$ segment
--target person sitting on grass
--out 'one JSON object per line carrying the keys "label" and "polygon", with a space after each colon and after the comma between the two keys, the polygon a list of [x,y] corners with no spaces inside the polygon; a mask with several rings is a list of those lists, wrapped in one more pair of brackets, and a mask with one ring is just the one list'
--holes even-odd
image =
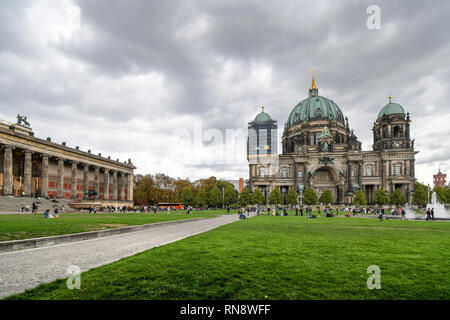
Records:
{"label": "person sitting on grass", "polygon": [[49,209],[46,209],[44,212],[44,218],[52,218],[51,213],[50,215]]}

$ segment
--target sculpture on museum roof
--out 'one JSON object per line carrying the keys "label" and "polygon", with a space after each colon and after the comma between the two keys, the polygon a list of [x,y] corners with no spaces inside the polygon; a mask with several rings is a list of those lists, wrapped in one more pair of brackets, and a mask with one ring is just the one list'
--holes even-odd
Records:
{"label": "sculpture on museum roof", "polygon": [[17,124],[20,125],[28,127],[30,127],[30,123],[27,121],[27,117],[25,116],[21,116],[19,113],[17,116]]}

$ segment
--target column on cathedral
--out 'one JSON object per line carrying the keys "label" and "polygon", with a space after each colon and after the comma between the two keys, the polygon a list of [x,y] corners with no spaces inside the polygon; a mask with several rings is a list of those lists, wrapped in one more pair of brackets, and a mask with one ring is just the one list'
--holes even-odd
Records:
{"label": "column on cathedral", "polygon": [[62,158],[58,158],[57,173],[57,198],[63,198],[63,194],[64,176],[64,159]]}
{"label": "column on cathedral", "polygon": [[411,161],[407,160],[405,162],[405,175],[409,176],[411,175],[410,166],[410,162]]}
{"label": "column on cathedral", "polygon": [[3,194],[6,195],[12,195],[13,193],[13,149],[14,147],[6,145],[4,148],[3,167],[4,165],[3,172]]}
{"label": "column on cathedral", "polygon": [[297,171],[298,173],[297,163],[294,162],[293,169],[293,183],[294,181],[293,187],[294,191],[298,191],[297,187],[298,183],[298,175]]}
{"label": "column on cathedral", "polygon": [[41,176],[42,181],[41,196],[46,197],[48,196],[49,176],[48,178],[48,168],[49,156],[45,154],[42,154],[42,169],[41,174],[42,172],[42,178]]}
{"label": "column on cathedral", "polygon": [[348,161],[347,164],[347,186],[348,190],[347,192],[351,193],[353,191],[352,188],[352,165],[351,161]]}
{"label": "column on cathedral", "polygon": [[305,163],[303,163],[303,180],[305,188],[305,190],[310,186],[309,183],[309,178],[307,170],[307,164]]}
{"label": "column on cathedral", "polygon": [[362,188],[362,184],[363,170],[363,161],[359,160],[361,161],[358,161],[358,183],[361,188]]}
{"label": "column on cathedral", "polygon": [[31,186],[32,180],[32,151],[28,150],[25,150],[24,153],[24,193],[27,197],[32,195],[32,184]]}
{"label": "column on cathedral", "polygon": [[338,202],[342,204],[343,202],[344,204],[344,185],[342,184],[338,186],[339,197]]}
{"label": "column on cathedral", "polygon": [[77,168],[78,162],[74,161],[72,161],[71,176],[71,198],[76,198],[77,196]]}

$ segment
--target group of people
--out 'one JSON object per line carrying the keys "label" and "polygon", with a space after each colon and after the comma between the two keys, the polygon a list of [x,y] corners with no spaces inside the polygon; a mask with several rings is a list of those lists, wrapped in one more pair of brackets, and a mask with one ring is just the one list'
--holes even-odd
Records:
{"label": "group of people", "polygon": [[[62,204],[60,208],[56,203],[54,206],[53,204],[53,217],[50,213],[50,209],[48,209],[44,210],[44,214],[45,218],[58,217],[58,213],[60,212],[64,212],[65,210],[64,204],[63,206]],[[33,201],[31,206],[32,214],[33,215],[37,214],[38,212],[40,201]],[[19,211],[22,212],[29,212],[30,208],[30,204],[25,204],[27,205],[22,204]]]}
{"label": "group of people", "polygon": [[[53,207],[53,214],[50,213],[50,209],[46,209],[44,212],[44,218],[58,218],[59,216],[59,212],[60,208],[57,207],[59,206],[55,204]],[[61,212],[62,211],[64,210],[64,206],[62,206],[61,208]]]}
{"label": "group of people", "polygon": [[434,215],[434,208],[427,208],[426,213],[426,219],[427,221],[434,220],[435,220]]}

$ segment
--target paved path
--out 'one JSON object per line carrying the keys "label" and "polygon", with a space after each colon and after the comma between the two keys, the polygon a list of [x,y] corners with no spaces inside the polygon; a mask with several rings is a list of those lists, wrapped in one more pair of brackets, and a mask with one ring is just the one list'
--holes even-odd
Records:
{"label": "paved path", "polygon": [[81,272],[104,265],[149,249],[205,232],[215,228],[239,220],[236,214],[175,225],[168,226],[120,235],[47,247],[24,250],[0,254],[0,298],[32,288],[42,283],[46,283],[62,278],[68,277],[67,268],[72,265],[80,266]]}

